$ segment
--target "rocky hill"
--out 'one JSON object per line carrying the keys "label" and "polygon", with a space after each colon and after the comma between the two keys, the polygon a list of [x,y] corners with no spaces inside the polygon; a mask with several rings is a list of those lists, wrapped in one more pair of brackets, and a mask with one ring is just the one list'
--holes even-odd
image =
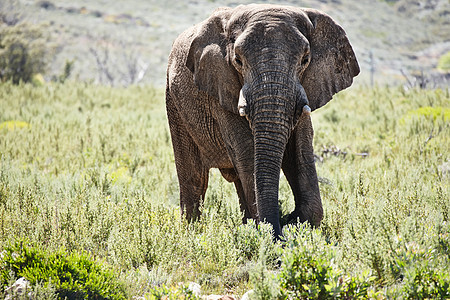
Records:
{"label": "rocky hill", "polygon": [[[73,78],[117,85],[138,82],[152,83],[157,86],[164,86],[166,62],[173,41],[179,33],[188,27],[203,20],[217,7],[270,1],[194,0],[185,1],[171,0],[132,0],[128,1],[48,0],[35,1],[31,0],[11,1],[1,9],[11,12],[20,11],[20,17],[25,21],[35,23],[45,23],[52,36],[52,41],[57,44],[58,51],[53,60],[47,78],[62,72],[66,61],[74,61]],[[406,76],[411,80],[414,74],[437,78],[445,76],[436,72],[437,62],[442,55],[450,51],[450,5],[448,0],[388,0],[384,1],[364,0],[357,1],[347,0],[287,0],[269,2],[274,3],[316,8],[326,12],[338,21],[346,31],[358,57],[362,71],[356,82],[370,83],[372,73],[374,82],[380,83],[405,82]]]}

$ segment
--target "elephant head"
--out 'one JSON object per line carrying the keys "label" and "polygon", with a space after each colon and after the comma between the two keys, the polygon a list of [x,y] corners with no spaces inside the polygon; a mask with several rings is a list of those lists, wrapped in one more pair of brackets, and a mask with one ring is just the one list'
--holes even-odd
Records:
{"label": "elephant head", "polygon": [[199,26],[190,46],[186,61],[186,65],[193,75],[194,81],[198,88],[217,100],[224,109],[247,118],[254,137],[254,168],[256,200],[259,220],[271,223],[274,227],[275,235],[280,234],[280,227],[278,217],[278,193],[280,169],[285,149],[291,134],[303,113],[308,113],[326,104],[334,94],[351,85],[353,79],[359,72],[359,67],[353,51],[344,31],[330,16],[316,10],[282,6],[264,5],[247,5],[232,9],[226,8],[219,9]]}

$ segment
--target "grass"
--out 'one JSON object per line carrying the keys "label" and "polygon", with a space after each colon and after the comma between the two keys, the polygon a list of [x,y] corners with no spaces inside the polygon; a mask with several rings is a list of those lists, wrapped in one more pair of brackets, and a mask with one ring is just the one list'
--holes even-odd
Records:
{"label": "grass", "polygon": [[[212,172],[201,220],[190,225],[179,216],[178,187],[162,91],[148,86],[113,88],[82,83],[67,82],[63,84],[46,84],[42,86],[0,84],[0,253],[20,241],[51,255],[64,249],[70,257],[83,257],[114,272],[125,289],[126,297],[143,296],[151,300],[168,294],[173,298],[193,296],[185,288],[192,280],[202,285],[202,293],[241,294],[253,287],[258,299],[284,298],[294,295],[312,295],[415,298],[448,296],[450,259],[449,187],[450,111],[448,90],[410,90],[380,87],[375,88],[355,87],[336,96],[331,103],[313,114],[318,171],[325,215],[321,228],[313,230],[304,226],[285,228],[286,240],[283,246],[271,243],[269,226],[241,225],[238,201],[233,186],[222,179],[219,172]],[[23,274],[7,267],[3,253],[0,257],[1,289]],[[280,186],[280,200],[284,214],[293,208],[293,197],[283,175]],[[294,266],[307,269],[304,277],[296,276]],[[42,290],[46,288],[44,282],[38,282]]]}

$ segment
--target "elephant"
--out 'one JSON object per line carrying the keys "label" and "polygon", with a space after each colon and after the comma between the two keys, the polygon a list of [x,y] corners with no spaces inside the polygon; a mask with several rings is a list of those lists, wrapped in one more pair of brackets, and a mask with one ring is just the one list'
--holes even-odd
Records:
{"label": "elephant", "polygon": [[208,183],[208,176],[210,168],[218,168],[225,179],[233,183],[237,192],[244,221],[250,218],[272,224],[274,238],[282,237],[278,199],[280,174],[282,170],[293,192],[295,207],[288,219],[292,221],[308,222],[313,226],[319,226],[323,216],[323,211],[313,150],[313,130],[310,113],[328,103],[334,94],[350,86],[360,71],[356,57],[344,30],[328,15],[315,9],[263,4],[250,4],[216,9],[210,17],[180,34],[175,41],[168,59],[166,94],[166,107],[180,191],[180,204],[182,213],[190,220],[198,219]]}

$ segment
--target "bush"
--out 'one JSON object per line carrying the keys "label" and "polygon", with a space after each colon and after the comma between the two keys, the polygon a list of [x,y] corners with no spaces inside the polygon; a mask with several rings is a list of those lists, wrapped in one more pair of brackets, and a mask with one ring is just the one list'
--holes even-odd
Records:
{"label": "bush", "polygon": [[46,0],[41,0],[36,3],[37,6],[43,9],[50,10],[54,9],[56,8],[54,4],[50,1]]}
{"label": "bush", "polygon": [[437,68],[442,71],[446,72],[450,72],[450,51],[440,57]]}
{"label": "bush", "polygon": [[116,279],[117,276],[110,270],[92,260],[87,254],[79,253],[68,253],[62,249],[55,252],[51,252],[43,250],[35,246],[30,246],[22,242],[17,242],[13,245],[7,246],[0,256],[0,283],[3,288],[8,285],[11,277],[16,278],[23,277],[29,281],[32,286],[41,285],[51,285],[59,298],[78,299],[126,299],[125,290],[123,284]]}
{"label": "bush", "polygon": [[154,286],[149,292],[145,294],[144,299],[148,300],[171,299],[177,299],[192,300],[201,299],[195,295],[193,291],[190,289],[188,285],[170,286],[163,284],[159,286]]}
{"label": "bush", "polygon": [[[400,285],[391,287],[388,291],[388,296],[395,298],[420,299],[430,298],[437,299],[446,299],[450,298],[450,276],[447,269],[441,266],[445,265],[445,259],[436,254],[437,250],[430,247],[427,248],[417,243],[413,242],[406,243],[399,238],[398,244],[395,250],[395,258],[391,267],[396,275]],[[448,256],[448,251],[444,251]]]}
{"label": "bush", "polygon": [[63,71],[60,75],[56,76],[57,75],[52,76],[52,81],[63,83],[70,77],[72,73],[75,60],[66,60]]}
{"label": "bush", "polygon": [[43,73],[47,65],[47,60],[52,48],[48,46],[48,42],[43,30],[42,26],[31,25],[24,23],[13,26],[0,26],[0,81],[12,80],[15,85],[21,82],[30,82],[34,74]]}
{"label": "bush", "polygon": [[[402,299],[448,299],[450,295],[450,276],[446,267],[447,263],[446,258],[442,256],[432,247],[426,247],[414,242],[406,242],[400,237],[392,247],[391,255],[395,256],[390,266],[392,272],[395,276],[394,280],[381,282],[370,274],[374,271],[367,268],[360,268],[357,275],[341,266],[339,247],[327,244],[321,230],[313,230],[308,227],[301,225],[285,227],[285,237],[284,248],[280,251],[281,263],[279,271],[275,273],[265,266],[264,256],[250,275],[254,286],[254,299],[334,299],[338,298],[347,299],[371,299],[375,298]],[[448,228],[441,228],[439,244],[445,243],[448,238]],[[444,244],[443,249],[438,249],[444,254],[448,254],[447,248]]]}
{"label": "bush", "polygon": [[282,265],[278,277],[281,289],[281,299],[315,299],[342,298],[346,299],[361,298],[367,298],[371,287],[376,277],[370,275],[369,271],[363,272],[361,276],[354,276],[344,275],[344,272],[335,263],[336,254],[334,248],[325,242],[319,230],[312,230],[303,226],[291,226],[285,231],[286,237],[286,244],[281,257]]}

